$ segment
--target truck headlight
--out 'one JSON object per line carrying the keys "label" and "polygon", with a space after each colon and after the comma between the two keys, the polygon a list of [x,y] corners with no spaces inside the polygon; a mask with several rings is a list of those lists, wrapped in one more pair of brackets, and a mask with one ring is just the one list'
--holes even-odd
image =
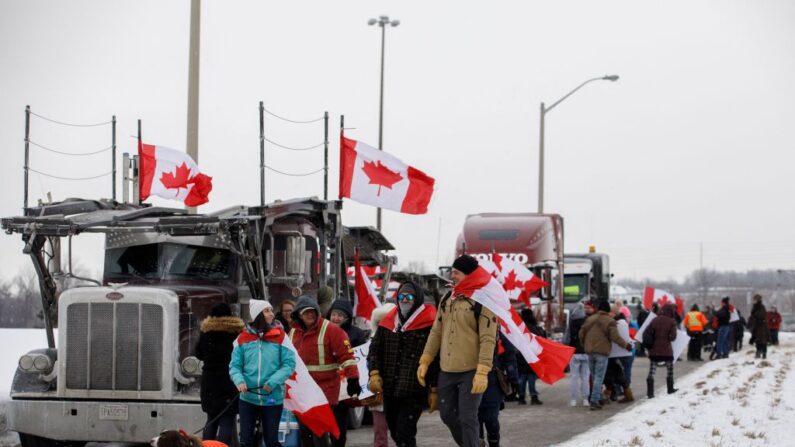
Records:
{"label": "truck headlight", "polygon": [[180,369],[185,376],[192,377],[201,376],[201,363],[199,359],[193,356],[190,356],[183,359],[180,365]]}
{"label": "truck headlight", "polygon": [[34,357],[33,362],[33,368],[39,372],[45,374],[49,373],[52,369],[52,363],[49,357],[45,355],[39,355]]}
{"label": "truck headlight", "polygon": [[27,354],[20,357],[18,364],[19,368],[20,369],[24,371],[28,371],[32,369],[33,368],[34,360],[33,356]]}

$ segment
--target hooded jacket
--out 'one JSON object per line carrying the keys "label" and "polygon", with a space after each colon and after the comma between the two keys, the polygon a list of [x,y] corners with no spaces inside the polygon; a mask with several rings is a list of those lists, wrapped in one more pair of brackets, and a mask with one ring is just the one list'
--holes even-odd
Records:
{"label": "hooded jacket", "polygon": [[353,348],[366,343],[368,338],[366,333],[361,329],[353,325],[353,312],[351,303],[346,299],[338,299],[333,302],[327,315],[327,318],[330,319],[331,312],[335,310],[343,312],[346,316],[346,321],[341,324],[340,326],[347,334]]}
{"label": "hooded jacket", "polygon": [[648,326],[646,330],[652,332],[654,341],[652,347],[648,350],[648,354],[651,361],[666,361],[673,360],[673,352],[671,342],[674,341],[677,335],[677,327],[675,319],[676,309],[676,305],[672,304],[666,304],[660,311],[660,315],[655,318]]}
{"label": "hooded jacket", "polygon": [[[358,369],[356,360],[353,355],[352,347],[347,335],[343,329],[323,318],[317,301],[312,297],[305,295],[298,299],[292,316],[293,320],[289,335],[299,355],[306,365],[311,376],[323,391],[330,405],[337,405],[339,401],[340,387],[340,369],[346,378],[358,378]],[[306,328],[300,318],[300,312],[307,308],[312,308],[319,314],[316,324],[311,328]]]}
{"label": "hooded jacket", "polygon": [[[200,328],[201,331],[196,350],[196,357],[203,362],[200,394],[202,409],[206,414],[215,415],[224,410],[237,395],[237,390],[229,375],[228,368],[231,358],[234,341],[245,326],[242,320],[233,316],[211,317],[202,321]],[[229,407],[234,414],[237,410],[237,405]]]}
{"label": "hooded jacket", "polygon": [[[421,386],[417,380],[416,373],[422,353],[431,330],[435,315],[435,308],[429,304],[424,304],[424,294],[421,288],[412,282],[408,282],[415,288],[415,299],[412,306],[407,315],[398,315],[399,323],[395,324],[396,313],[400,314],[399,307],[395,306],[380,320],[370,347],[368,355],[368,366],[370,370],[378,370],[383,382],[384,395],[395,397],[416,397],[425,396],[430,388],[436,386],[439,367],[437,361],[433,361],[426,376],[426,387]],[[415,326],[410,324],[403,326],[406,322],[417,321],[416,317],[412,320],[413,315],[427,311],[428,319],[422,324]]]}
{"label": "hooded jacket", "polygon": [[[267,406],[282,405],[285,395],[285,383],[295,370],[296,362],[294,352],[282,344],[285,334],[283,329],[275,326],[270,328],[265,334],[259,334],[252,326],[247,326],[246,330],[237,337],[229,366],[229,374],[233,382],[237,385],[245,383],[249,391],[241,394],[240,399],[249,403],[260,406]],[[261,388],[266,385],[272,390],[267,392]]]}
{"label": "hooded jacket", "polygon": [[568,327],[563,340],[564,344],[575,348],[575,354],[583,354],[585,353],[583,345],[579,335],[580,330],[585,322],[586,316],[582,305],[578,304],[571,314]]}
{"label": "hooded jacket", "polygon": [[749,319],[749,327],[756,344],[765,344],[769,342],[770,335],[766,307],[760,302],[753,305]]}
{"label": "hooded jacket", "polygon": [[597,354],[607,356],[610,354],[611,346],[611,341],[628,350],[631,349],[631,345],[621,337],[617,329],[616,321],[610,316],[608,312],[600,310],[586,319],[579,333],[580,338],[582,341],[585,353],[590,354]]}

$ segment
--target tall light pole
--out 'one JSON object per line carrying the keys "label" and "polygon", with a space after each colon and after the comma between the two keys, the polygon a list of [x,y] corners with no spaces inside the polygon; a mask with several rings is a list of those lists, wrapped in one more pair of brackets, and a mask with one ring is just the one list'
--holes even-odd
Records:
{"label": "tall light pole", "polygon": [[540,125],[539,148],[539,176],[538,199],[538,213],[543,213],[544,181],[544,143],[545,121],[545,115],[551,110],[564,100],[589,83],[594,81],[603,80],[614,82],[619,79],[619,75],[604,75],[606,76],[588,79],[565,95],[550,106],[546,108],[544,101],[540,105]]}
{"label": "tall light pole", "polygon": [[[188,95],[187,129],[186,148],[186,152],[197,164],[199,163],[198,150],[199,99],[200,35],[201,11],[201,0],[191,0],[190,19],[189,60]],[[188,207],[188,211],[191,215],[196,213],[196,207]]]}
{"label": "tall light pole", "polygon": [[[372,19],[368,20],[368,25],[372,26],[377,24],[381,29],[381,54],[380,77],[380,90],[379,113],[379,126],[378,149],[383,150],[382,146],[383,132],[383,109],[384,87],[384,71],[385,49],[385,32],[387,25],[394,27],[396,27],[400,24],[399,20],[390,20],[388,16],[383,15],[376,19]],[[381,224],[381,209],[380,206],[377,210],[377,228],[380,233],[382,225]]]}

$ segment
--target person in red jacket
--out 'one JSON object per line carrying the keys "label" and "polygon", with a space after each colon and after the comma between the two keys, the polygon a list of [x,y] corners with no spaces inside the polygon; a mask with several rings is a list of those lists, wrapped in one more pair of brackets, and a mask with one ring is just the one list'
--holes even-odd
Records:
{"label": "person in red jacket", "polygon": [[358,368],[348,336],[343,329],[323,318],[317,301],[311,296],[305,295],[298,298],[292,317],[291,329],[289,333],[290,338],[313,379],[323,391],[335,415],[340,433],[339,439],[330,440],[330,434],[325,434],[322,438],[315,437],[308,428],[299,423],[300,433],[303,447],[345,446],[346,441],[348,406],[339,401],[340,389],[340,370],[347,379],[347,394],[352,397],[359,394],[361,390],[358,375]]}
{"label": "person in red jacket", "polygon": [[781,326],[782,320],[782,316],[777,310],[777,306],[772,306],[771,311],[767,312],[767,317],[770,334],[771,344],[774,345],[778,345],[778,334]]}

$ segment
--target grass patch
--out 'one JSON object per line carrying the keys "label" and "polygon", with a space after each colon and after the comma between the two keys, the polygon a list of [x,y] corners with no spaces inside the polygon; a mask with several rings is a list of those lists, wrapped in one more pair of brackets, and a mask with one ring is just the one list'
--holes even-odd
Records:
{"label": "grass patch", "polygon": [[662,438],[663,435],[658,431],[653,434],[651,434],[651,437],[658,439]]}
{"label": "grass patch", "polygon": [[712,429],[712,436],[720,436],[720,430],[716,427]]}
{"label": "grass patch", "polygon": [[721,369],[716,369],[707,375],[707,378],[711,379],[718,375],[721,371]]}
{"label": "grass patch", "polygon": [[637,435],[633,436],[626,445],[628,446],[637,447],[643,446],[643,440]]}
{"label": "grass patch", "polygon": [[701,389],[702,388],[706,385],[706,381],[701,381],[697,383],[696,382],[695,386],[697,389]]}
{"label": "grass patch", "polygon": [[744,435],[745,436],[751,439],[763,439],[766,437],[766,433],[759,431],[761,432],[748,431],[750,432],[745,432]]}
{"label": "grass patch", "polygon": [[643,422],[648,425],[650,427],[654,425],[655,425],[655,421],[647,420]]}
{"label": "grass patch", "polygon": [[774,366],[771,363],[766,360],[763,360],[757,364],[757,368],[763,368],[770,367]]}
{"label": "grass patch", "polygon": [[732,419],[731,424],[734,426],[738,426],[740,422],[740,419],[736,417]]}
{"label": "grass patch", "polygon": [[693,422],[691,421],[690,423],[686,424],[680,424],[680,425],[683,429],[692,430],[693,428]]}

